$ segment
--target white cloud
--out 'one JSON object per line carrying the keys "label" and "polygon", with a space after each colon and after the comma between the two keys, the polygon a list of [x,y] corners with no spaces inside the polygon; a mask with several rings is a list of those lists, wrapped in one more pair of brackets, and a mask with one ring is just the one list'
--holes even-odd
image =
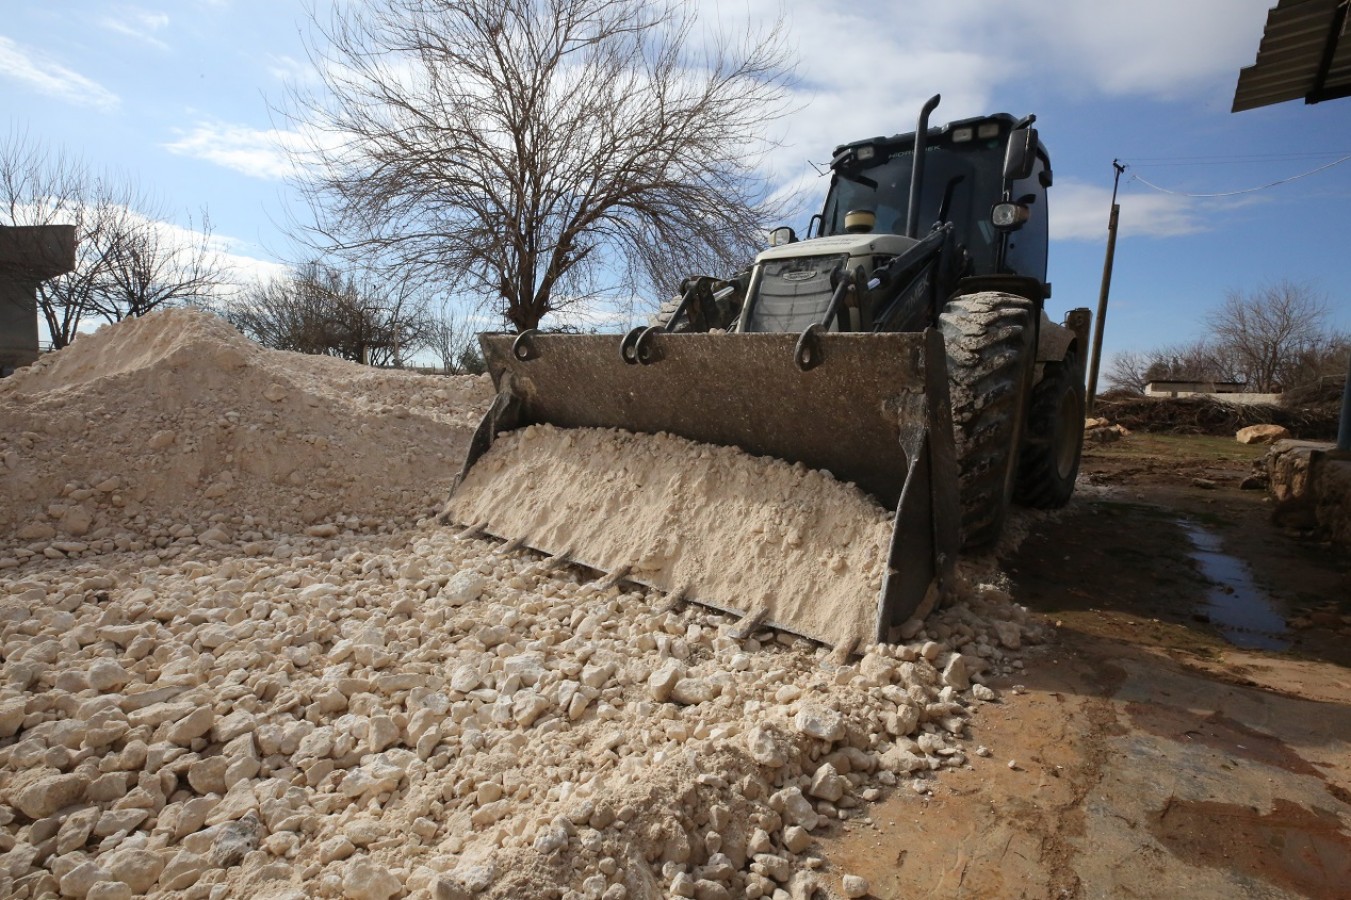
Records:
{"label": "white cloud", "polygon": [[266,66],[268,73],[276,80],[288,85],[312,86],[320,83],[320,71],[307,60],[283,54],[269,54]]}
{"label": "white cloud", "polygon": [[133,210],[127,210],[130,221],[149,224],[154,230],[161,248],[168,255],[204,246],[205,255],[220,268],[226,276],[221,287],[222,293],[228,293],[239,287],[281,276],[290,270],[287,265],[253,255],[254,245],[241,239],[213,232],[203,243],[203,233],[191,221],[185,226],[158,219],[153,219]]}
{"label": "white cloud", "polygon": [[298,132],[275,129],[260,129],[220,122],[201,122],[177,140],[163,145],[173,153],[206,160],[252,177],[263,179],[282,179],[292,176],[295,170],[288,152],[302,148],[302,137]]}
{"label": "white cloud", "polygon": [[28,49],[5,37],[0,36],[0,74],[23,83],[41,93],[78,105],[109,111],[118,107],[120,100],[115,94],[96,82],[68,68],[38,52]]}
{"label": "white cloud", "polygon": [[1008,52],[1065,77],[1063,84],[1115,96],[1136,95],[1169,100],[1189,95],[1218,83],[1234,85],[1239,67],[1252,64],[1271,0],[1135,0],[1131,3],[1111,6],[1074,0],[1030,0],[1015,11],[999,18],[1013,27],[1003,38]]}
{"label": "white cloud", "polygon": [[153,34],[167,27],[170,20],[168,15],[163,13],[153,13],[140,9],[126,8],[119,10],[116,14],[104,16],[99,20],[99,24],[106,29],[149,45],[161,50],[168,50],[168,45],[164,42]]}
{"label": "white cloud", "polygon": [[[1048,83],[1056,93],[1075,96],[1131,96],[1167,101],[1213,94],[1218,86],[1230,87],[1240,66],[1251,64],[1270,0],[1143,0],[1112,10],[1080,0],[1032,0],[993,7],[980,0],[918,0],[900,7],[879,1],[847,5],[794,3],[783,12],[790,42],[800,51],[792,113],[779,123],[781,145],[768,153],[765,167],[780,198],[801,193],[806,212],[818,210],[826,188],[806,162],[824,163],[835,145],[868,137],[913,131],[922,102],[936,92],[943,97],[931,121],[938,123],[994,112],[995,98],[1022,97],[1018,114],[1036,109]],[[1123,198],[1123,235],[1174,236],[1206,230],[1206,216],[1216,205],[1187,198],[1134,194]],[[1111,192],[1061,180],[1051,200],[1051,237],[1062,240],[1102,240]],[[700,0],[699,11],[712,28],[734,34],[750,33],[754,22],[772,21],[781,9],[776,0],[744,0],[744,6],[723,6],[716,0]]]}
{"label": "white cloud", "polygon": [[[1208,230],[1202,214],[1216,204],[1203,204],[1195,199],[1178,195],[1118,193],[1118,202],[1121,207],[1119,222],[1119,239],[1138,236],[1165,237],[1185,235]],[[1050,237],[1054,240],[1081,241],[1105,241],[1111,201],[1111,190],[1105,187],[1068,180],[1057,180],[1050,199]]]}

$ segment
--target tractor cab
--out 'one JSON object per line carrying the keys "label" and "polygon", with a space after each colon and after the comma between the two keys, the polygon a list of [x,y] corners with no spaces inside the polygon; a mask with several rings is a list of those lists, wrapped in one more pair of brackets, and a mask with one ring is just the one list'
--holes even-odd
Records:
{"label": "tractor cab", "polygon": [[[837,148],[832,163],[834,175],[822,214],[813,220],[817,237],[850,233],[850,212],[870,211],[876,216],[871,232],[922,237],[938,224],[952,223],[955,241],[966,253],[965,275],[1021,275],[1045,281],[1046,269],[1047,221],[1046,189],[1052,183],[1049,157],[1033,131],[1007,113],[953,122],[927,132],[916,221],[907,222],[914,168],[914,133],[854,142]],[[1011,134],[1030,130],[1030,169],[1024,177],[1004,178]],[[997,222],[997,212],[1010,218]]]}

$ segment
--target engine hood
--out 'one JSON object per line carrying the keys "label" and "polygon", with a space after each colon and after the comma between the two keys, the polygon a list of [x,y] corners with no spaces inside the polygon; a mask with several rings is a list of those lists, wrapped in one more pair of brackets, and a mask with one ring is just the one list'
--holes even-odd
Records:
{"label": "engine hood", "polygon": [[775,260],[792,259],[804,257],[847,254],[851,257],[878,255],[898,255],[917,244],[918,240],[900,235],[885,233],[837,235],[795,242],[763,251],[755,257],[757,263]]}

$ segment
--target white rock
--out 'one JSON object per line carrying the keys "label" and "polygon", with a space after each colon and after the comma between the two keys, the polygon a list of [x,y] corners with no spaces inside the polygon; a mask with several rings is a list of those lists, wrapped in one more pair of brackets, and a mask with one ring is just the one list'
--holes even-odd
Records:
{"label": "white rock", "polygon": [[104,881],[95,884],[85,896],[85,900],[131,900],[136,894],[130,886],[120,881]]}
{"label": "white rock", "polygon": [[452,606],[459,606],[477,601],[484,591],[485,585],[484,578],[473,572],[462,571],[453,576],[441,590],[439,596]]}
{"label": "white rock", "polygon": [[818,767],[812,778],[808,793],[815,797],[834,803],[842,797],[848,785],[848,780],[839,774],[833,765],[826,763]]}
{"label": "white rock", "polygon": [[868,881],[862,877],[850,874],[845,874],[842,879],[842,890],[845,897],[851,900],[864,897],[868,894],[870,889]]}
{"label": "white rock", "polygon": [[776,737],[776,733],[767,727],[758,724],[751,727],[746,734],[746,739],[748,751],[752,758],[759,764],[774,768],[783,767],[787,761]]}
{"label": "white rock", "polygon": [[482,678],[477,668],[467,665],[457,667],[451,678],[450,686],[452,690],[466,694],[475,689],[482,683]]}
{"label": "white rock", "polygon": [[782,812],[785,821],[789,824],[799,825],[808,831],[814,830],[819,823],[819,817],[812,805],[803,795],[800,788],[793,786],[779,791],[771,797],[771,807]]}
{"label": "white rock", "polygon": [[101,693],[119,690],[128,682],[129,677],[125,669],[116,660],[101,658],[95,660],[90,666],[88,673],[88,679],[91,688]]}
{"label": "white rock", "polygon": [[816,706],[808,706],[800,710],[793,720],[797,732],[832,743],[843,739],[845,733],[844,718],[840,713],[828,708]]}
{"label": "white rock", "polygon": [[1021,629],[1017,623],[1004,620],[995,620],[991,624],[1001,645],[1008,649],[1019,649],[1021,645]]}
{"label": "white rock", "polygon": [[943,668],[941,677],[943,684],[961,692],[970,688],[969,671],[966,659],[962,654],[954,653]]}
{"label": "white rock", "polygon": [[113,877],[119,881],[128,884],[135,893],[147,893],[158,879],[165,865],[164,859],[156,852],[139,849],[129,848],[117,850],[100,858]]}
{"label": "white rock", "polygon": [[215,722],[215,714],[211,706],[200,706],[187,716],[175,722],[167,732],[167,739],[172,743],[182,746],[190,744],[192,740],[206,735],[211,729]]}
{"label": "white rock", "polygon": [[90,779],[82,773],[59,774],[54,772],[30,782],[12,795],[11,803],[32,820],[47,818],[66,806],[73,804],[81,800],[90,784]]}
{"label": "white rock", "polygon": [[670,693],[670,699],[682,705],[696,705],[708,702],[716,696],[716,690],[710,682],[701,678],[681,678],[673,686]]}
{"label": "white rock", "polygon": [[685,675],[685,667],[676,660],[668,659],[648,677],[648,687],[651,697],[658,702],[666,702],[671,699],[672,693],[676,685]]}
{"label": "white rock", "polygon": [[208,867],[208,860],[201,855],[185,850],[179,850],[166,865],[159,876],[158,886],[163,890],[176,891],[190,888]]}
{"label": "white rock", "polygon": [[62,895],[66,897],[85,898],[96,883],[109,880],[109,873],[92,861],[87,861],[77,865],[64,874],[60,879],[59,886]]}
{"label": "white rock", "polygon": [[812,840],[810,833],[805,829],[796,825],[791,825],[784,829],[783,836],[784,845],[791,853],[798,854],[806,850]]}
{"label": "white rock", "polygon": [[404,886],[386,867],[366,858],[362,858],[354,861],[348,865],[343,877],[342,887],[344,897],[350,900],[386,900],[402,892]]}
{"label": "white rock", "polygon": [[523,728],[528,728],[546,711],[550,708],[551,704],[549,700],[535,691],[520,691],[513,699],[512,716],[518,725]]}

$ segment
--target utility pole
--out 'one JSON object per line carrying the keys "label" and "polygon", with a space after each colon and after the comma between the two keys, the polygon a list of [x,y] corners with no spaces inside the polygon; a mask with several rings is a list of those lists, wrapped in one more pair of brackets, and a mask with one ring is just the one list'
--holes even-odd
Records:
{"label": "utility pole", "polygon": [[1086,414],[1090,416],[1094,408],[1100,364],[1101,351],[1107,305],[1114,260],[1115,243],[1118,229],[1119,206],[1116,200],[1120,177],[1127,167],[1114,158],[1112,165],[1115,171],[1113,191],[1108,226],[1108,239],[1096,319],[1094,325],[1094,334],[1086,402]]}

